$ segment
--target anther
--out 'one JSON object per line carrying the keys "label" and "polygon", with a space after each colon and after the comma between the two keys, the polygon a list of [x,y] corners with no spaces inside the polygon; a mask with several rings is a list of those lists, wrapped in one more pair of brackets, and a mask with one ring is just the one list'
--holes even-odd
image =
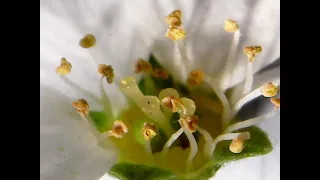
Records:
{"label": "anther", "polygon": [[148,73],[152,72],[152,65],[148,62],[144,60],[141,58],[139,59],[138,59],[135,69],[135,73],[138,73],[143,72]]}
{"label": "anther", "polygon": [[80,40],[79,45],[83,48],[89,48],[95,45],[96,41],[96,40],[95,36],[91,34],[88,34],[86,35]]}
{"label": "anther", "polygon": [[157,68],[153,70],[152,75],[153,77],[163,79],[167,79],[169,78],[169,74],[165,69],[161,68]]}
{"label": "anther", "polygon": [[192,133],[197,131],[198,127],[199,117],[196,115],[191,115],[193,116],[188,116],[188,117],[184,119],[180,119],[179,122],[181,126],[186,128],[188,131]]}
{"label": "anther", "polygon": [[243,50],[243,51],[247,56],[250,63],[252,63],[256,55],[257,54],[261,52],[262,52],[262,47],[260,46],[247,46],[249,47],[245,47]]}
{"label": "anther", "polygon": [[89,113],[89,105],[86,100],[82,99],[78,99],[77,101],[72,102],[72,105],[77,111],[81,116],[86,117]]}
{"label": "anther", "polygon": [[156,129],[154,125],[152,124],[147,123],[145,122],[143,127],[142,132],[141,130],[143,136],[146,141],[150,141],[155,135],[156,137],[157,132],[156,134]]}
{"label": "anther", "polygon": [[204,78],[204,73],[202,71],[198,70],[192,70],[189,74],[187,81],[187,83],[189,86],[193,86],[200,85],[202,82],[203,84]]}
{"label": "anther", "polygon": [[229,19],[228,18],[225,22],[224,27],[225,31],[228,32],[232,33],[237,31],[239,28],[239,26],[236,21]]}
{"label": "anther", "polygon": [[270,82],[266,84],[261,87],[260,90],[261,94],[265,97],[273,97],[277,95],[278,91],[278,87],[272,83]]}
{"label": "anther", "polygon": [[123,138],[123,135],[128,132],[127,126],[121,121],[120,120],[116,120],[115,122],[114,120],[114,125],[112,129],[113,130],[110,130],[106,133],[108,133],[108,136],[112,136],[116,138]]}
{"label": "anther", "polygon": [[66,60],[66,58],[61,58],[61,60],[60,67],[59,65],[56,69],[56,73],[60,75],[66,75],[71,73],[72,66],[71,63]]}
{"label": "anther", "polygon": [[182,22],[181,21],[182,14],[180,10],[175,10],[166,17],[166,23],[170,26],[174,27],[181,26]]}
{"label": "anther", "polygon": [[270,102],[271,101],[277,108],[280,108],[280,98],[271,98]]}
{"label": "anther", "polygon": [[165,36],[174,41],[179,40],[185,39],[183,38],[186,36],[186,32],[184,31],[185,30],[179,27],[169,27],[167,30],[166,34],[165,35]]}
{"label": "anther", "polygon": [[104,77],[106,77],[108,83],[111,84],[113,81],[114,76],[114,72],[112,71],[114,71],[111,65],[101,64],[99,64],[98,67],[98,72]]}

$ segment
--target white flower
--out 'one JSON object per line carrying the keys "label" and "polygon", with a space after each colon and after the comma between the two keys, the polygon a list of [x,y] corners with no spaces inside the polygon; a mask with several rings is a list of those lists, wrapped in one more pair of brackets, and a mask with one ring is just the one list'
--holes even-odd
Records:
{"label": "white flower", "polygon": [[[138,0],[134,1],[108,0],[75,1],[71,0],[42,0],[40,6],[40,39],[40,78],[41,98],[40,105],[41,127],[40,131],[41,139],[41,167],[40,171],[41,179],[99,179],[116,162],[117,156],[113,146],[109,144],[105,147],[97,146],[97,140],[86,122],[81,120],[71,104],[76,99],[87,98],[91,108],[101,110],[102,106],[91,99],[77,89],[70,87],[56,75],[54,68],[58,65],[60,58],[64,57],[72,62],[72,72],[68,77],[74,83],[95,96],[100,96],[100,81],[101,77],[97,72],[97,64],[111,64],[117,77],[123,78],[132,74],[137,59],[142,58],[147,59],[151,51],[174,78],[183,82],[186,76],[181,64],[177,65],[180,59],[181,55],[173,42],[164,36],[167,26],[164,21],[165,17],[175,9],[179,9],[183,12],[182,25],[187,33],[186,37],[183,41],[182,55],[186,56],[190,61],[184,69],[187,73],[194,69],[200,69],[207,75],[211,77],[219,77],[214,85],[218,85],[222,92],[232,87],[234,94],[229,101],[238,108],[259,94],[259,86],[271,81],[279,84],[279,67],[254,75],[252,86],[253,93],[239,101],[243,97],[242,90],[246,77],[248,63],[242,50],[245,46],[258,45],[263,47],[263,53],[258,54],[253,63],[253,73],[257,72],[280,57],[279,18],[279,0],[219,0],[215,1],[205,0],[181,0],[177,1],[165,0]],[[118,114],[127,104],[126,99],[116,85],[104,85],[111,103],[113,114]],[[93,34],[98,41],[96,47],[89,49],[82,49],[77,42],[86,34]],[[223,24],[226,19],[236,20],[240,27],[240,33],[228,33],[224,31]],[[230,53],[234,62],[230,68],[224,68],[234,36],[239,43],[236,53]],[[224,169],[217,173],[217,178],[233,179],[230,170],[224,173]],[[237,174],[238,177],[258,179],[258,176]],[[251,165],[241,162],[248,169]],[[278,173],[278,169],[272,171]]]}

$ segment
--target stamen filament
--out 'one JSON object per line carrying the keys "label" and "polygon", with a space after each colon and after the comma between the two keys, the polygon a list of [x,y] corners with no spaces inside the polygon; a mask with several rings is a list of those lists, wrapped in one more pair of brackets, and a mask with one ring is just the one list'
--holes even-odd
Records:
{"label": "stamen filament", "polygon": [[[224,89],[230,82],[230,76],[228,76],[231,72],[234,65],[235,62],[236,64],[236,54],[240,38],[240,30],[237,30],[237,31],[233,33],[233,37],[232,41],[227,58],[227,59],[223,72],[221,80],[221,86],[220,84],[221,89]],[[226,78],[229,77],[228,79]]]}
{"label": "stamen filament", "polygon": [[103,84],[104,80],[102,80],[106,77],[102,77],[100,81],[100,90],[102,102],[104,106],[104,110],[108,116],[112,118],[112,122],[114,120],[113,117],[112,107],[110,106],[111,104],[110,99],[108,97],[106,92],[105,91]]}
{"label": "stamen filament", "polygon": [[88,97],[95,101],[98,105],[102,105],[102,103],[100,99],[96,96],[84,89],[75,83],[70,80],[65,76],[60,76],[61,80],[65,82],[63,83],[65,83],[70,86],[74,89],[76,89],[82,93],[84,95],[82,96]]}
{"label": "stamen filament", "polygon": [[98,145],[101,141],[101,133],[96,129],[92,119],[89,114],[88,116],[84,117],[86,116],[81,116],[81,117],[83,120],[87,125],[92,133],[92,135],[97,139]]}
{"label": "stamen filament", "polygon": [[275,115],[278,109],[277,110],[276,108],[271,111],[261,116],[247,120],[243,121],[233,124],[226,128],[224,132],[226,133],[231,132],[244,128],[249,127],[262,122],[271,118],[271,117]]}
{"label": "stamen filament", "polygon": [[204,151],[205,154],[209,149],[207,148],[211,147],[208,145],[212,144],[213,140],[211,134],[210,136],[209,132],[204,129],[203,129],[199,127],[198,126],[198,131],[204,138],[206,142],[204,148],[203,152]]}
{"label": "stamen filament", "polygon": [[[188,67],[188,63],[189,59],[185,53],[183,49],[183,47],[181,47],[181,45],[184,46],[180,43],[182,42],[177,41],[176,40],[175,45],[178,50],[180,54],[180,58],[174,58],[174,63],[178,70],[179,68],[180,72],[180,75],[183,80],[187,79],[187,69],[186,64]],[[187,63],[185,62],[186,60],[187,62]]]}
{"label": "stamen filament", "polygon": [[246,75],[245,83],[243,88],[243,92],[242,95],[244,96],[251,92],[253,81],[253,73],[252,62],[248,62],[247,66]]}
{"label": "stamen filament", "polygon": [[168,153],[169,149],[173,143],[173,142],[177,140],[183,132],[184,131],[182,127],[180,129],[173,134],[171,136],[168,140],[163,147],[162,152],[163,155],[166,155]]}
{"label": "stamen filament", "polygon": [[223,106],[224,111],[223,116],[223,126],[224,128],[228,124],[231,119],[230,119],[232,111],[231,112],[231,107],[227,98],[223,91],[221,90],[214,80],[209,77],[205,77],[205,80],[211,85],[212,89],[213,89],[220,100]]}
{"label": "stamen filament", "polygon": [[188,157],[187,160],[186,168],[187,172],[190,172],[193,168],[193,160],[198,151],[198,148],[196,140],[191,132],[188,131],[188,129],[185,129],[187,128],[183,126],[183,129],[186,136],[190,144],[190,152]]}
{"label": "stamen filament", "polygon": [[244,105],[248,103],[250,101],[260,96],[261,96],[260,88],[257,88],[257,89],[248,94],[239,100],[237,102],[233,107],[233,111],[235,115],[243,106]]}
{"label": "stamen filament", "polygon": [[232,139],[236,138],[241,135],[244,135],[248,137],[249,140],[250,136],[250,133],[248,132],[242,132],[240,133],[229,133],[220,135],[214,139],[211,145],[210,150],[208,153],[208,157],[211,158],[213,156],[214,152],[215,149],[217,144],[222,141],[229,140],[234,140]]}

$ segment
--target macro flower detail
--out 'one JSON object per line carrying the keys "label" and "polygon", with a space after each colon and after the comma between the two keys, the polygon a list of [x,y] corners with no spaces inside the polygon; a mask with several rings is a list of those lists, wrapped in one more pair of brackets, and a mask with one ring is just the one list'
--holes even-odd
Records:
{"label": "macro flower detail", "polygon": [[[182,22],[182,10],[173,10],[169,15],[162,19],[164,27],[159,35],[167,43],[171,43],[175,54],[181,60],[171,59],[172,63],[168,65],[156,55],[157,51],[157,45],[149,54],[149,58],[142,54],[137,57],[128,57],[130,63],[116,64],[117,59],[110,61],[113,57],[106,57],[109,52],[101,52],[99,48],[103,47],[103,41],[99,32],[88,30],[80,32],[79,38],[73,42],[83,52],[88,52],[93,59],[92,63],[93,69],[80,68],[76,56],[71,58],[67,55],[61,54],[58,58],[62,56],[69,58],[61,58],[60,64],[56,69],[56,77],[65,85],[74,91],[70,105],[80,121],[84,123],[94,137],[96,145],[106,150],[108,145],[112,146],[117,155],[117,162],[110,168],[104,170],[118,179],[130,179],[133,175],[138,179],[177,179],[181,180],[202,179],[208,179],[214,176],[221,167],[231,162],[240,160],[245,158],[263,155],[272,151],[273,147],[268,135],[255,125],[270,119],[276,114],[280,112],[280,103],[279,92],[280,82],[273,79],[263,79],[263,85],[254,83],[255,64],[265,52],[259,44],[240,44],[240,37],[247,35],[239,33],[242,27],[236,20],[230,18],[219,24],[223,33],[232,38],[228,52],[224,57],[226,62],[220,73],[210,73],[204,68],[211,68],[196,64],[197,59],[189,52],[193,50],[188,43],[189,34],[192,30],[187,27],[188,22]],[[246,119],[240,119],[238,113],[249,101],[261,96],[273,107],[269,112]],[[229,73],[233,71],[234,61],[238,60],[244,63],[244,74],[240,83],[230,86],[226,86]],[[86,90],[80,86],[84,83],[83,77],[77,77],[76,72],[91,77],[90,73],[94,72],[99,81],[95,88],[97,92]],[[111,101],[113,94],[109,89],[115,89],[125,97],[126,104],[119,106],[117,99]],[[130,66],[131,72],[122,72],[118,70],[125,66]],[[176,67],[176,71],[168,70],[172,67]]]}

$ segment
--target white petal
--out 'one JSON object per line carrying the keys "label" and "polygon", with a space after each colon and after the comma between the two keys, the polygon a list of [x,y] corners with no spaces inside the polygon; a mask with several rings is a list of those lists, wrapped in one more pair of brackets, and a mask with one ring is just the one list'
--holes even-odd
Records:
{"label": "white petal", "polygon": [[81,119],[79,115],[75,111],[71,105],[72,100],[62,94],[56,90],[46,86],[42,85],[40,87],[40,167],[40,179],[75,179],[80,180],[97,179],[100,177],[112,166],[116,159],[116,154],[111,145],[109,149],[103,149],[97,145],[96,139],[92,135],[85,123]]}

